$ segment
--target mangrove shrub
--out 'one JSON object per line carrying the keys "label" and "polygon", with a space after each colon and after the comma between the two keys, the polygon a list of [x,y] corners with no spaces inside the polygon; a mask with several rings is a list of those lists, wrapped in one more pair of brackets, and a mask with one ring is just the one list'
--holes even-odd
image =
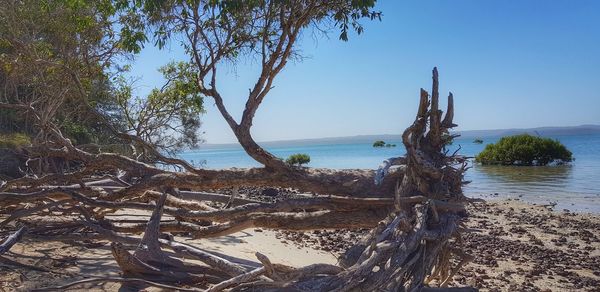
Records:
{"label": "mangrove shrub", "polygon": [[488,144],[483,151],[476,156],[476,161],[483,164],[508,165],[546,165],[554,161],[561,162],[569,162],[573,160],[572,153],[563,145],[557,140],[533,136],[525,133],[520,135],[510,136],[501,138],[496,144]]}
{"label": "mangrove shrub", "polygon": [[377,140],[379,141],[375,141],[373,144],[373,147],[383,147],[387,144],[383,141],[381,140]]}

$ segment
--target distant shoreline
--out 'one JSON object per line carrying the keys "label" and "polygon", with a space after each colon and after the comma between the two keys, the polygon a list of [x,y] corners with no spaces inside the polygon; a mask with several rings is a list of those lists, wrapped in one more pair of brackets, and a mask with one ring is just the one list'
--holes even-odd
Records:
{"label": "distant shoreline", "polygon": [[[520,128],[480,130],[473,130],[457,131],[452,133],[461,135],[461,138],[478,138],[494,136],[502,136],[526,133],[544,136],[575,135],[589,135],[600,134],[600,125],[580,125],[578,126],[552,127]],[[371,143],[376,140],[393,141],[401,141],[401,134],[375,134],[371,135],[358,135],[350,136],[330,137],[314,138],[298,139],[280,140],[258,141],[261,145],[274,146],[286,143],[292,143],[300,145],[307,144],[324,143],[324,144],[344,142]],[[203,146],[214,147],[240,145],[233,141],[232,143],[209,143],[203,144]]]}

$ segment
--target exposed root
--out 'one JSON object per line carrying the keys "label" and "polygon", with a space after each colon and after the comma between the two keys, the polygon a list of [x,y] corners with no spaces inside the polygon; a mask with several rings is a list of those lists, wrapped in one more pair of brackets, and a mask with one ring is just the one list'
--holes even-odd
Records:
{"label": "exposed root", "polygon": [[[6,182],[0,191],[0,214],[6,215],[0,227],[9,230],[17,221],[29,227],[26,236],[40,240],[110,240],[113,256],[123,273],[123,278],[116,277],[87,279],[39,291],[59,290],[91,282],[116,282],[190,291],[252,290],[337,291],[428,291],[427,284],[446,289],[458,269],[473,258],[461,252],[459,223],[466,215],[462,190],[464,172],[468,169],[466,158],[455,153],[449,156],[445,147],[452,136],[448,130],[454,126],[454,99],[450,93],[445,117],[439,108],[438,75],[434,68],[431,95],[422,89],[415,122],[401,135],[407,151],[406,157],[389,158],[378,170],[332,170],[284,167],[249,169],[213,170],[197,169],[180,160],[171,160],[187,171],[183,172],[168,171],[121,155],[105,153],[93,154],[77,148],[58,131],[49,126],[54,142],[47,147],[36,149],[46,156],[62,157],[85,166],[72,173],[22,178]],[[294,268],[274,263],[262,254],[255,254],[263,267],[243,266],[195,247],[175,241],[174,237],[163,232],[183,233],[192,238],[218,237],[255,227],[289,230],[348,229],[371,228],[371,232],[342,256],[339,266],[316,264],[301,268]],[[292,187],[319,195],[295,198],[271,203],[265,203],[237,197],[237,187],[245,185]],[[148,222],[133,219],[115,220],[110,215],[125,210],[153,211]],[[0,254],[9,249],[24,232],[23,227],[0,245]],[[228,186],[234,190],[231,196],[199,192]],[[126,179],[109,173],[116,169],[124,171]],[[192,284],[205,290],[179,288],[186,284]],[[201,264],[184,263],[183,258],[197,259]],[[130,235],[144,233],[141,239]],[[197,191],[179,191],[185,188]]]}

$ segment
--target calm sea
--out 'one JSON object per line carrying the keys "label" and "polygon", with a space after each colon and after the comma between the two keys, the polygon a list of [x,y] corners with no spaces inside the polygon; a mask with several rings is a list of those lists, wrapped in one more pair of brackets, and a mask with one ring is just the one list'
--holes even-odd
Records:
{"label": "calm sea", "polygon": [[[467,196],[485,198],[518,198],[533,203],[540,204],[557,203],[556,210],[568,209],[572,211],[600,213],[600,135],[596,134],[580,135],[548,136],[560,141],[572,151],[576,159],[571,165],[534,167],[481,166],[476,164],[467,172],[466,179],[473,182],[463,188]],[[352,142],[334,140],[320,143],[312,142],[288,142],[266,143],[265,147],[275,155],[284,158],[296,153],[307,153],[311,158],[310,167],[321,167],[341,169],[354,168],[376,169],[383,159],[403,155],[405,151],[401,141],[385,141],[399,146],[391,148],[372,148],[372,141]],[[260,165],[254,161],[237,145],[208,145],[203,148],[182,153],[181,157],[207,168],[216,169],[234,167],[255,167]],[[482,150],[486,144],[495,142],[501,137],[484,137],[484,144],[474,144],[472,138],[457,138],[451,147],[451,151],[461,146],[459,153],[472,157]]]}

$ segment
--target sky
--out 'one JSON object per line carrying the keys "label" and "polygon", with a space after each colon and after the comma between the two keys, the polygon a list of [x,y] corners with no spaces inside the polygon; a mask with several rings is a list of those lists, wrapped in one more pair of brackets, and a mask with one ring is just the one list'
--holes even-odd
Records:
{"label": "sky", "polygon": [[[307,29],[298,44],[304,60],[289,63],[278,76],[255,117],[251,135],[258,141],[265,141],[380,134],[399,134],[414,121],[420,88],[431,89],[431,68],[438,66],[440,80],[440,96],[445,97],[450,90],[455,97],[455,123],[459,124],[458,130],[471,130],[600,124],[600,0],[511,0],[501,1],[481,0],[413,1],[379,0],[376,8],[384,13],[381,21],[364,21],[365,31],[360,35],[351,34],[349,42],[339,41],[337,31],[323,37]],[[218,86],[230,112],[239,122],[249,89],[254,85],[258,76],[258,64],[252,60],[244,60],[234,65],[228,65],[219,75]],[[173,41],[167,49],[159,50],[149,44],[132,64],[131,75],[139,79],[136,84],[138,94],[145,95],[151,88],[162,86],[162,78],[156,69],[172,60],[188,60],[179,44]],[[202,130],[206,143],[229,143],[237,141],[211,99],[206,99]],[[447,101],[441,100],[444,109]]]}

